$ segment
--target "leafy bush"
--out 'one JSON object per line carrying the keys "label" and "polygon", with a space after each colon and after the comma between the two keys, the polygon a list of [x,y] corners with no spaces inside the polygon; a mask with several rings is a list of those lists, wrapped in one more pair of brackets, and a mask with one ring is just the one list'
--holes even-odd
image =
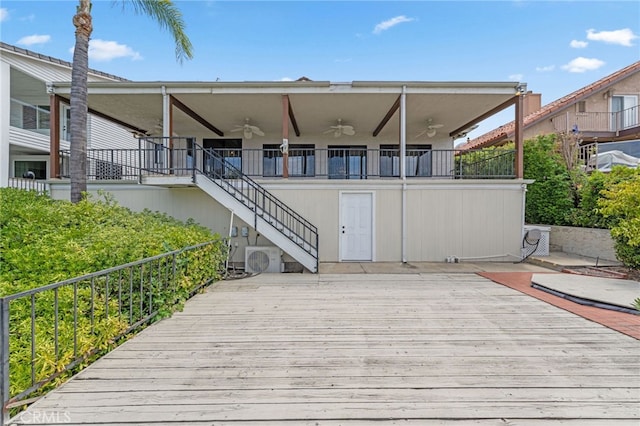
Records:
{"label": "leafy bush", "polygon": [[[192,222],[182,223],[164,214],[150,212],[134,213],[116,204],[107,196],[103,202],[83,201],[77,204],[53,200],[42,194],[0,187],[0,296],[12,294],[80,276],[212,240],[218,242],[176,254],[175,268],[171,256],[133,270],[124,277],[121,272],[81,281],[75,286],[62,287],[56,293],[49,291],[12,301],[10,305],[10,394],[14,395],[64,369],[72,360],[105,350],[135,323],[150,313],[157,312],[156,319],[168,316],[184,302],[196,288],[218,278],[226,255],[224,242],[205,228]],[[35,333],[35,358],[31,359],[32,327]],[[176,279],[166,280],[170,268]],[[53,380],[53,386],[65,377]],[[151,291],[137,291],[141,286]]]}
{"label": "leafy bush", "polygon": [[555,225],[568,225],[574,206],[571,194],[571,180],[568,172],[555,148],[555,135],[548,135],[525,141],[523,148],[524,152],[524,179],[535,179],[534,184],[528,185],[526,198],[525,221],[529,223],[535,223]]}
{"label": "leafy bush", "polygon": [[2,231],[0,238],[0,295],[11,294],[104,269],[217,238],[207,229],[192,222],[183,223],[164,214],[147,211],[136,213],[118,205],[107,197],[101,202],[85,200],[76,204],[52,199],[45,195],[3,187],[0,191],[1,210],[0,215],[0,227]]}
{"label": "leafy bush", "polygon": [[614,167],[612,171],[608,173],[597,171],[592,172],[588,177],[578,193],[579,197],[579,208],[575,210],[570,223],[575,226],[610,229],[615,223],[618,217],[612,216],[605,217],[600,211],[598,205],[598,201],[603,198],[602,191],[618,183],[630,179],[633,175],[638,173],[637,169],[633,169],[625,167]]}
{"label": "leafy bush", "polygon": [[630,174],[627,178],[614,184],[610,187],[601,191],[603,198],[599,199],[597,203],[600,208],[600,213],[606,218],[611,218],[614,224],[611,228],[611,234],[615,242],[615,248],[618,259],[631,268],[640,268],[640,170],[636,169],[631,172],[623,172],[614,168],[620,174]]}

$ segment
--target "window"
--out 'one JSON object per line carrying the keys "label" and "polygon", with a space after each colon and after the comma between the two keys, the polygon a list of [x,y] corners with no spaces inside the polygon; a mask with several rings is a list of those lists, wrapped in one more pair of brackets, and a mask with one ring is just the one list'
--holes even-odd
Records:
{"label": "window", "polygon": [[46,179],[47,177],[46,172],[47,174],[47,161],[14,161],[14,177],[24,177],[29,170],[34,173],[36,179]]}
{"label": "window", "polygon": [[586,107],[586,101],[578,101],[576,105],[576,112],[579,113],[585,113],[587,112]]}
{"label": "window", "polygon": [[[296,177],[310,177],[315,176],[315,145],[311,144],[290,144],[288,154],[288,166],[289,176]],[[283,156],[279,145],[275,144],[265,144],[263,147],[263,176],[268,177],[283,176]]]}
{"label": "window", "polygon": [[237,177],[238,171],[242,171],[242,139],[203,139],[203,148],[206,150],[211,149],[224,160],[224,164],[212,157],[207,157],[207,163],[203,165],[204,172],[211,172],[216,176],[220,176],[226,178],[232,178]]}
{"label": "window", "polygon": [[367,179],[367,153],[366,146],[328,146],[328,175],[329,179]]}
{"label": "window", "polygon": [[634,95],[623,95],[619,96],[611,96],[612,127],[612,131],[616,131],[625,129],[639,125],[638,124],[638,97]]}
{"label": "window", "polygon": [[22,115],[23,128],[30,130],[50,130],[50,106],[42,106],[22,105],[23,112]]}
{"label": "window", "polygon": [[[409,144],[406,147],[406,176],[431,176],[431,165],[432,153],[430,144],[417,144],[413,145]],[[380,145],[380,176],[385,177],[400,177],[400,154],[399,145]]]}

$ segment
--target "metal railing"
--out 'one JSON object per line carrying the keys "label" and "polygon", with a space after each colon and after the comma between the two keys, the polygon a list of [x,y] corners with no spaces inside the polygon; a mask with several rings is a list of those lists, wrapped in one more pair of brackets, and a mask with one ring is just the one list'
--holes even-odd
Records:
{"label": "metal railing", "polygon": [[551,118],[555,132],[569,132],[575,130],[581,132],[617,132],[639,126],[640,122],[639,118],[640,110],[639,106],[635,106],[624,110],[616,112],[578,112],[568,111]]}
{"label": "metal railing", "polygon": [[[334,148],[305,148],[303,149],[290,149],[288,157],[288,176],[296,178],[358,179],[385,178],[400,178],[400,149]],[[502,178],[514,178],[514,150],[494,151],[470,151],[419,149],[408,149],[406,153],[406,177],[411,178]],[[215,149],[216,153],[235,169],[241,171],[245,176],[266,178],[283,176],[283,156],[279,149]],[[234,177],[228,173],[223,177]]]}
{"label": "metal railing", "polygon": [[[139,158],[141,154],[139,149],[87,149],[87,179],[92,180],[138,180],[140,176]],[[62,177],[66,178],[70,178],[70,150],[60,150],[60,172]]]}
{"label": "metal railing", "polygon": [[9,178],[8,187],[24,190],[30,190],[38,192],[40,194],[47,192],[48,188],[46,182],[42,180],[31,179],[25,178]]}
{"label": "metal railing", "polygon": [[465,151],[456,156],[456,168],[455,177],[459,179],[487,179],[491,178],[498,179],[502,178],[506,179],[515,177],[515,151],[508,149],[490,149]]}
{"label": "metal railing", "polygon": [[[9,409],[33,402],[34,398],[26,399],[97,354],[104,351],[115,342],[151,320],[164,310],[170,310],[173,305],[194,294],[213,280],[217,273],[215,261],[211,257],[220,241],[210,241],[94,273],[14,294],[0,297],[0,354],[2,414],[0,425],[8,421]],[[186,282],[194,282],[190,287],[184,287]],[[181,280],[188,275],[192,280]]]}
{"label": "metal railing", "polygon": [[280,233],[292,241],[315,259],[317,269],[319,260],[318,255],[318,232],[315,226],[247,175],[216,150],[203,148],[190,138],[175,139],[171,142],[175,148],[167,148],[166,138],[142,138],[140,142],[140,167],[141,173],[158,176],[172,175],[177,176],[191,176],[195,182],[196,174],[204,176],[209,179],[219,187],[254,211],[255,228],[259,216]]}

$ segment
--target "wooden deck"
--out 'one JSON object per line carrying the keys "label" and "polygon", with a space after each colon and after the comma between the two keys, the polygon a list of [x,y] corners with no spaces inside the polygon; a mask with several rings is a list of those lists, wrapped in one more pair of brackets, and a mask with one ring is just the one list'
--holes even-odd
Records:
{"label": "wooden deck", "polygon": [[640,346],[639,341],[474,274],[330,275],[290,274],[266,275],[220,283],[188,302],[184,311],[151,327],[87,369],[58,390],[34,404],[15,424],[34,424],[34,414],[68,424],[132,424],[165,425],[176,423],[199,425],[363,425],[367,424],[456,425],[638,425],[640,420]]}

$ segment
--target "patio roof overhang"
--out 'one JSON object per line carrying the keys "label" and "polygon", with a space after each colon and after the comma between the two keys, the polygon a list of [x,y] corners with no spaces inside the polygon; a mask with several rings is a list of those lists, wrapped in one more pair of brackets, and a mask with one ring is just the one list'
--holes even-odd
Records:
{"label": "patio roof overhang", "polygon": [[[296,81],[292,82],[92,82],[88,83],[89,105],[92,111],[113,119],[121,125],[125,123],[132,129],[153,131],[163,119],[163,95],[169,95],[172,99],[171,127],[173,132],[182,136],[211,131],[212,137],[229,136],[228,131],[248,118],[268,135],[278,137],[282,136],[282,96],[288,95],[290,110],[290,123],[295,122],[298,132],[292,132],[291,137],[298,133],[303,137],[320,134],[341,118],[345,124],[353,125],[360,133],[387,139],[397,139],[400,129],[398,106],[398,100],[404,89],[406,96],[406,131],[408,141],[425,128],[427,119],[444,125],[438,134],[452,137],[484,115],[514,98],[521,83],[513,82],[391,82],[357,81],[350,83],[333,83],[325,81]],[[57,96],[69,98],[70,83],[63,82],[50,85]]]}

